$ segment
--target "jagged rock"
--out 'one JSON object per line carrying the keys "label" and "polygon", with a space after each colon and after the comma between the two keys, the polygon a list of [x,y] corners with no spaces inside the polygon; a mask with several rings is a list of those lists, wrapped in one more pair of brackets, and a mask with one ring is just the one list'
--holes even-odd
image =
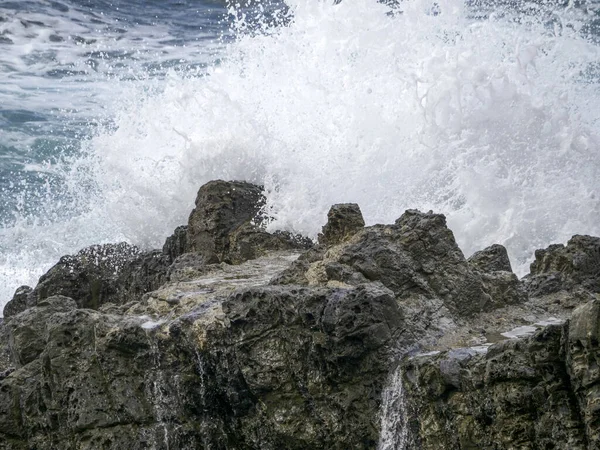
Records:
{"label": "jagged rock", "polygon": [[480,271],[488,273],[492,272],[503,271],[512,272],[512,268],[510,262],[506,248],[503,245],[495,244],[473,254],[468,260],[469,264]]}
{"label": "jagged rock", "polygon": [[13,364],[17,367],[21,367],[35,360],[41,354],[45,347],[48,340],[47,329],[51,316],[57,313],[67,312],[77,308],[76,302],[71,298],[59,295],[40,300],[37,307],[31,308],[15,316],[8,323],[8,327],[10,331],[9,340]]}
{"label": "jagged rock", "polygon": [[483,283],[483,289],[489,297],[494,307],[500,307],[505,305],[518,304],[527,301],[527,292],[524,285],[512,271],[506,248],[498,244],[493,245],[475,253],[467,260],[469,264],[478,274],[481,278]]}
{"label": "jagged rock", "polygon": [[[527,298],[500,246],[492,246],[466,261],[442,215],[408,210],[395,224],[365,227],[357,205],[334,205],[318,245],[283,233],[266,233],[258,215],[263,201],[261,188],[246,183],[217,181],[201,187],[188,227],[179,227],[160,250],[142,252],[125,244],[92,247],[62,260],[43,277],[35,290],[19,289],[0,328],[0,449],[196,449],[404,449],[597,448],[600,437],[600,298],[576,310],[570,323],[547,326],[529,338],[505,340],[483,353],[481,348],[458,348],[457,341],[471,345],[500,340],[504,325],[535,324],[539,319],[596,296],[595,238],[577,236],[566,246],[542,253],[530,278],[554,276],[562,283],[554,296]],[[379,442],[381,428],[385,438],[400,439],[394,443]],[[416,354],[422,350],[448,350],[443,353]],[[296,249],[311,247],[298,257]]]}
{"label": "jagged rock", "polygon": [[507,305],[519,304],[525,302],[528,298],[526,288],[514,273],[503,271],[498,271],[491,273],[479,273],[483,284],[483,289],[491,300],[490,303],[495,307],[501,307]]}
{"label": "jagged rock", "polygon": [[313,251],[314,261],[301,260],[276,278],[273,283],[297,283],[307,279],[308,285],[329,285],[337,284],[355,285],[379,280],[400,299],[418,295],[425,300],[440,299],[444,305],[452,311],[461,315],[473,314],[490,307],[490,298],[484,292],[481,278],[471,269],[454,239],[452,232],[448,229],[443,215],[408,210],[394,225],[376,225],[362,229],[340,245],[323,252]]}
{"label": "jagged rock", "polygon": [[239,423],[238,428],[251,448],[279,449],[334,448],[374,448],[377,441],[377,428],[370,418],[377,410],[382,387],[387,373],[387,356],[386,347],[402,323],[402,317],[390,291],[382,287],[366,286],[348,290],[273,286],[265,288],[255,288],[233,296],[223,304],[223,310],[230,325],[217,335],[220,345],[211,355],[218,363],[215,390],[222,392]]}
{"label": "jagged rock", "polygon": [[31,287],[27,286],[20,286],[16,291],[11,301],[6,304],[3,311],[3,316],[5,320],[35,305],[35,299],[32,293],[33,291]]}
{"label": "jagged rock", "polygon": [[254,259],[269,252],[279,251],[293,249],[305,249],[313,245],[309,239],[299,236],[295,236],[290,233],[286,232],[277,231],[273,233],[269,233],[250,223],[245,223],[232,232],[229,237],[229,249],[226,261],[235,264]]}
{"label": "jagged rock", "polygon": [[189,252],[187,240],[187,234],[188,226],[184,225],[176,228],[172,235],[167,238],[163,246],[162,253],[167,255],[170,263],[174,262],[176,258],[184,254]]}
{"label": "jagged rock", "polygon": [[54,296],[10,320],[16,369],[0,381],[0,443],[11,442],[9,448],[108,448],[184,448],[339,449],[376,447],[378,431],[375,420],[382,388],[386,378],[390,346],[404,322],[392,293],[381,285],[371,284],[349,289],[305,288],[294,286],[270,286],[244,289],[224,299],[204,297],[174,320],[157,322],[135,315],[116,316],[86,309],[77,309],[74,300]]}
{"label": "jagged rock", "polygon": [[337,245],[363,228],[365,224],[362,214],[358,205],[354,203],[336,204],[331,207],[328,213],[328,220],[326,224],[322,229],[322,233],[319,237],[319,243],[328,246]]}
{"label": "jagged rock", "polygon": [[567,359],[567,365],[572,387],[578,403],[590,448],[600,448],[600,300],[595,300],[579,307],[574,311],[569,325]]}
{"label": "jagged rock", "polygon": [[203,255],[196,253],[186,253],[177,257],[169,268],[167,275],[167,278],[171,281],[189,281],[205,273],[208,269],[205,257]]}
{"label": "jagged rock", "polygon": [[61,295],[73,298],[77,303],[79,307],[92,308],[97,308],[105,302],[115,301],[118,297],[119,291],[116,281],[125,267],[140,255],[139,249],[126,243],[114,244],[96,245],[83,249],[76,254],[62,257],[58,263],[42,276],[31,294],[34,304],[38,303],[46,298],[57,295]]}
{"label": "jagged rock", "polygon": [[123,268],[120,273],[118,279],[114,283],[117,293],[115,298],[108,300],[114,303],[122,304],[134,301],[139,300],[143,294],[157,289],[168,280],[168,272],[172,262],[170,256],[158,250],[142,253]]}
{"label": "jagged rock", "polygon": [[566,246],[559,244],[552,245],[545,249],[535,251],[535,261],[531,264],[530,273],[525,279],[530,296],[540,296],[550,294],[564,290],[569,291],[580,288],[595,293],[600,293],[600,238],[582,235],[575,235],[568,242]]}
{"label": "jagged rock", "polygon": [[226,182],[221,180],[209,182],[201,187],[196,198],[196,206],[189,217],[186,241],[187,251],[200,253],[208,264],[223,262],[239,264],[244,261],[255,258],[269,251],[307,247],[307,240],[284,233],[268,234],[262,227],[261,209],[264,204],[263,188],[249,183],[236,181]]}
{"label": "jagged rock", "polygon": [[241,226],[257,219],[264,201],[261,187],[244,182],[227,182],[218,180],[210,182],[202,186],[198,192],[196,200],[196,206],[189,217],[187,233],[187,240],[190,251],[197,252],[203,255],[208,263],[218,263],[226,260],[230,245],[229,237],[232,232]]}
{"label": "jagged rock", "polygon": [[565,364],[562,341],[566,328],[562,326],[549,326],[527,339],[507,340],[490,348],[486,355],[470,349],[456,350],[435,355],[416,356],[406,361],[403,367],[403,387],[410,410],[410,417],[408,425],[409,449],[473,449],[526,448],[585,449],[588,441],[579,416],[579,409],[573,393]]}

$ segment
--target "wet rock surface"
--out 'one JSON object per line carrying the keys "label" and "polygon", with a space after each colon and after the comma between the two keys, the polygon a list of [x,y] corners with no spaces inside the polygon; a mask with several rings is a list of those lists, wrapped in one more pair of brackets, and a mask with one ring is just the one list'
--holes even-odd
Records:
{"label": "wet rock surface", "polygon": [[598,238],[577,235],[565,246],[553,246],[537,253],[530,275],[521,281],[512,272],[505,248],[496,244],[465,259],[442,215],[408,210],[393,224],[366,227],[358,204],[333,205],[317,244],[285,233],[266,232],[262,188],[247,183],[216,181],[202,187],[187,225],[177,228],[161,250],[143,251],[126,244],[94,246],[60,260],[33,288],[19,287],[0,324],[0,449],[408,449],[597,448],[600,437],[599,307]]}
{"label": "wet rock surface", "polygon": [[535,260],[531,265],[530,273],[526,278],[526,285],[530,295],[537,296],[552,294],[561,291],[584,290],[595,293],[600,293],[600,238],[591,236],[575,235],[568,241],[567,245],[558,244],[552,245],[545,249],[535,251]]}

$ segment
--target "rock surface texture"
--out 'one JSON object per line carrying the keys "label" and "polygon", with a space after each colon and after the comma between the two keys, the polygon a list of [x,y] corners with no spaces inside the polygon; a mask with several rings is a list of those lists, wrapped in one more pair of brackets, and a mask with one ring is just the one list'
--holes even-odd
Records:
{"label": "rock surface texture", "polygon": [[0,328],[0,450],[17,449],[414,449],[597,449],[600,444],[600,309],[599,238],[575,236],[568,244],[538,251],[530,276],[521,281],[512,273],[506,249],[496,244],[465,259],[442,215],[408,210],[392,225],[366,226],[357,204],[334,205],[316,245],[286,233],[267,233],[262,188],[247,183],[216,181],[201,187],[188,224],[175,230],[162,249],[145,252],[127,244],[94,246],[62,259],[32,288],[20,287],[5,308]]}

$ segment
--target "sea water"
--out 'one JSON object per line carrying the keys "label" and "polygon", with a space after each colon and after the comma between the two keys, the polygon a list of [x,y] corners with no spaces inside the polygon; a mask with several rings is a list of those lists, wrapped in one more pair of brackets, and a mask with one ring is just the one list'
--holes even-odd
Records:
{"label": "sea water", "polygon": [[205,0],[36,1],[0,2],[0,305],[8,301],[19,284],[31,284],[61,256],[94,243],[127,241],[145,248],[159,247],[175,227],[186,222],[199,186],[212,179],[238,179],[265,185],[270,229],[284,229],[316,237],[332,203],[358,202],[368,224],[393,222],[407,207],[444,213],[465,255],[495,243],[504,244],[519,275],[526,273],[535,249],[567,240],[575,233],[600,235],[600,160],[598,156],[600,107],[600,50],[597,40],[598,13],[595,2],[466,2],[458,0],[415,0],[384,4],[372,0],[256,2],[247,5]]}

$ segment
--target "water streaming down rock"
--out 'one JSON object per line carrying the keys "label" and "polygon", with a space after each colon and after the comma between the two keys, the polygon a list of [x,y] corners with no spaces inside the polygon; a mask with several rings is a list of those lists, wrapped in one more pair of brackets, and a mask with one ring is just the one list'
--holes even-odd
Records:
{"label": "water streaming down rock", "polygon": [[390,377],[382,395],[381,416],[381,428],[379,442],[377,446],[377,450],[406,450],[410,449],[409,442],[408,416],[409,412],[407,405],[407,400],[403,386],[402,374],[403,370],[401,364],[398,364]]}
{"label": "water streaming down rock", "polygon": [[[0,449],[130,450],[213,448],[217,450],[258,449],[264,450],[347,449],[489,449],[522,447],[593,450],[600,431],[597,407],[600,315],[598,258],[600,238],[575,236],[566,247],[556,245],[538,253],[529,282],[517,280],[519,296],[507,296],[500,288],[513,279],[504,249],[493,245],[467,260],[458,247],[443,215],[409,210],[391,225],[365,226],[358,204],[333,205],[321,241],[300,255],[297,250],[269,250],[272,240],[259,228],[243,254],[263,256],[239,264],[207,263],[205,256],[194,253],[175,256],[184,240],[170,239],[165,251],[171,262],[165,284],[155,291],[142,277],[156,274],[142,271],[130,296],[111,295],[105,303],[77,301],[64,296],[36,296],[31,307],[19,297],[41,289],[23,290],[0,327]],[[234,188],[240,184],[219,182],[202,188],[201,204],[189,221],[210,217],[239,217],[221,222],[228,236],[211,227],[201,228],[209,253],[227,260],[227,247],[236,255],[241,230],[228,225],[247,215],[248,207],[235,208],[220,196],[203,195],[212,189]],[[91,275],[98,274],[97,261],[84,252],[67,259],[78,264],[78,280],[44,277],[41,284],[49,294],[57,288],[88,299]],[[539,328],[533,335],[479,348],[466,348],[465,344],[481,343],[526,320]],[[129,278],[102,276],[100,281],[113,285],[107,292],[118,293]],[[398,355],[412,355],[414,349],[432,350],[398,361]],[[543,317],[570,318],[570,322],[544,321]],[[134,258],[119,270],[140,267]]]}

